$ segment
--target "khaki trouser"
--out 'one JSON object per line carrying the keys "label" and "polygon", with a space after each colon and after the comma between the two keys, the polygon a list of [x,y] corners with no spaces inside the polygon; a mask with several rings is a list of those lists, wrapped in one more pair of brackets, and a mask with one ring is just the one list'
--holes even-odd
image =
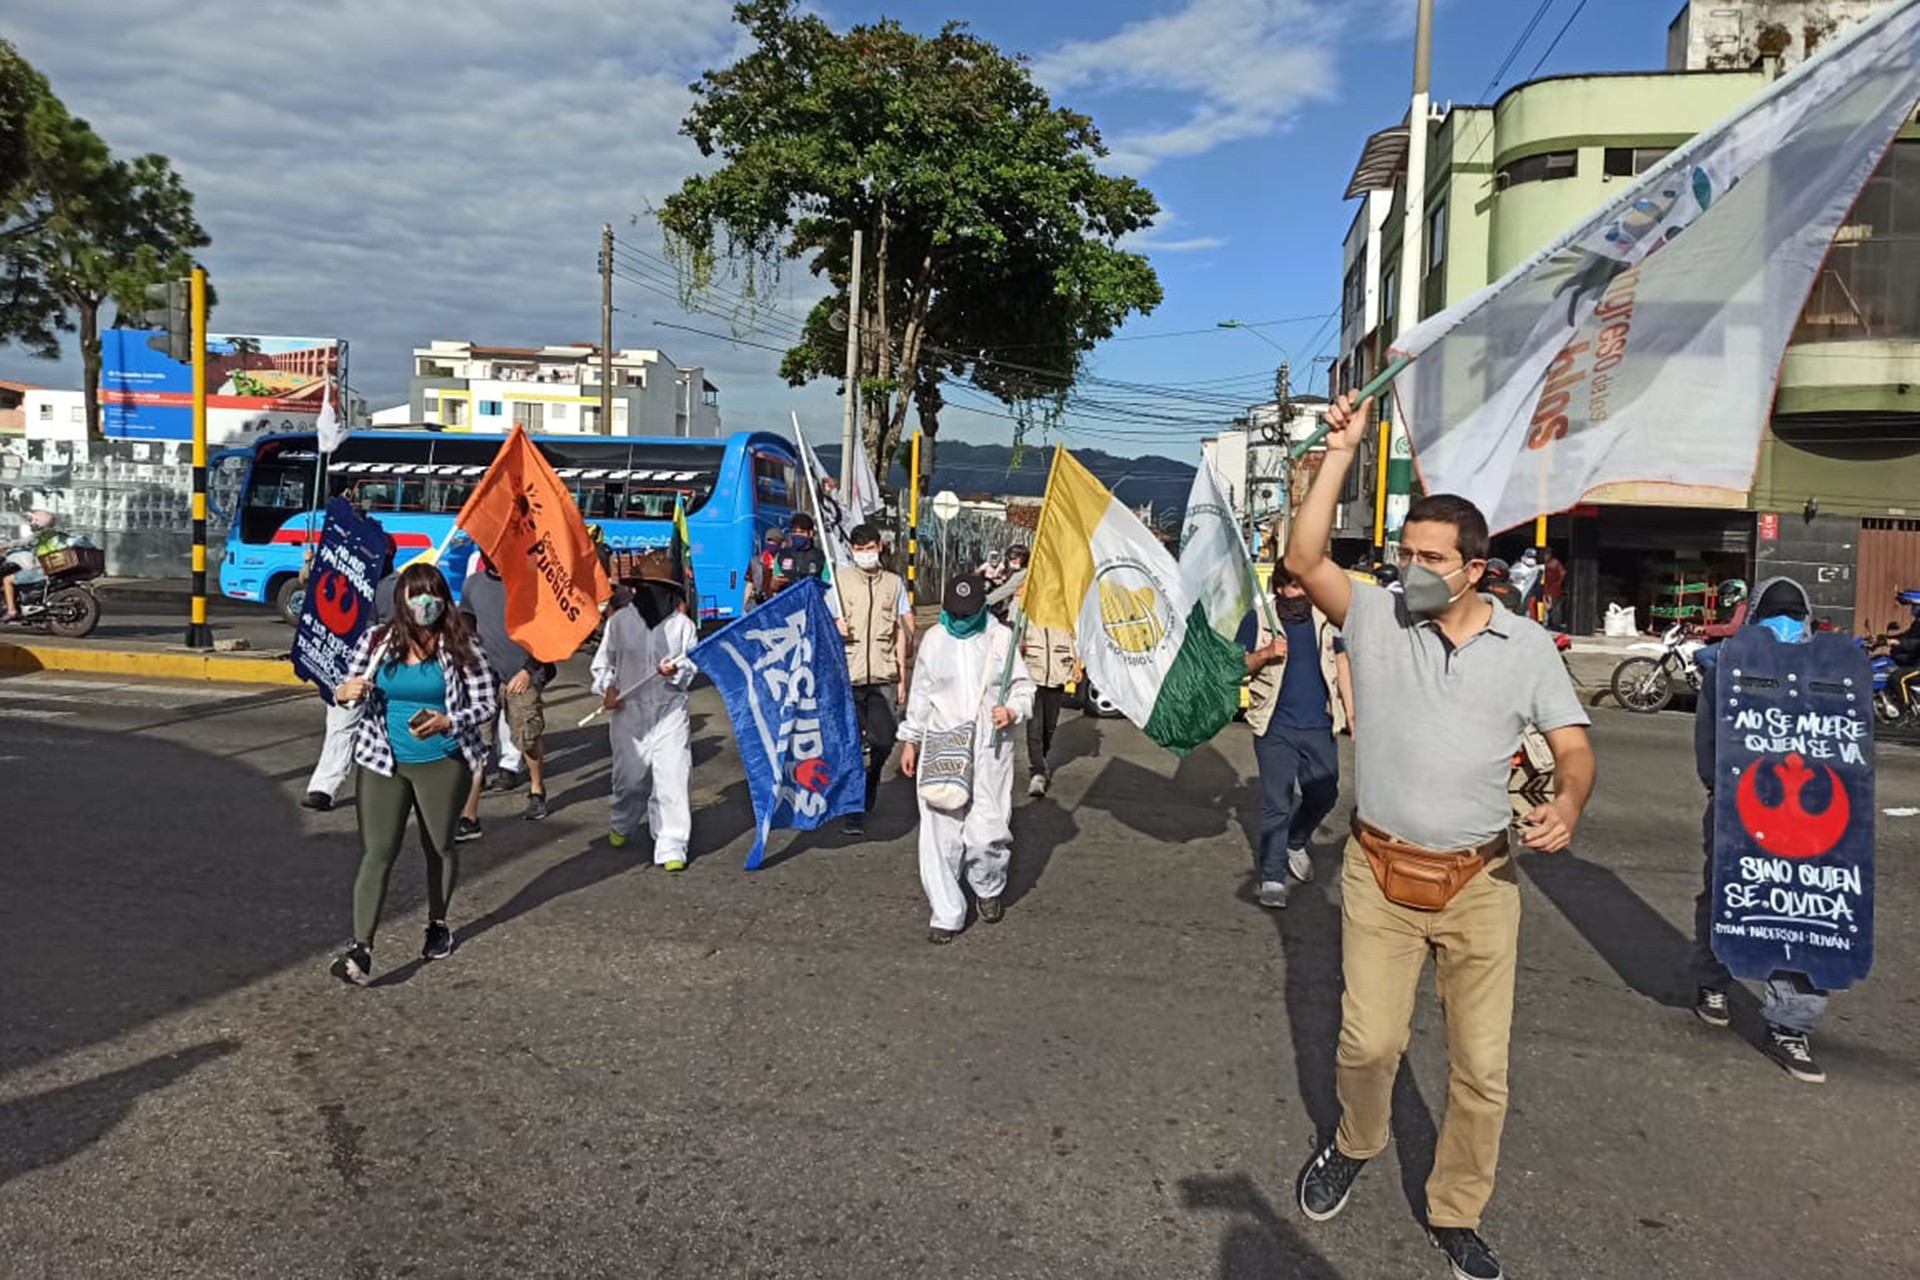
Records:
{"label": "khaki trouser", "polygon": [[1441,912],[1403,908],[1386,900],[1357,841],[1348,840],[1342,877],[1344,998],[1337,1061],[1337,1087],[1342,1113],[1336,1140],[1341,1152],[1360,1160],[1376,1156],[1390,1144],[1391,1091],[1408,1039],[1418,981],[1430,950],[1435,958],[1438,993],[1445,1013],[1450,1067],[1448,1102],[1427,1187],[1428,1221],[1432,1226],[1477,1228],[1493,1188],[1508,1095],[1508,1059],[1520,910],[1518,886],[1510,857],[1499,858],[1472,879]]}

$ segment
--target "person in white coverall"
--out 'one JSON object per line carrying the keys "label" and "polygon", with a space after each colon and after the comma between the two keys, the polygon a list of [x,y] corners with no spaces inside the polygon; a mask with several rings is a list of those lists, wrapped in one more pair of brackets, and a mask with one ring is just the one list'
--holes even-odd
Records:
{"label": "person in white coverall", "polygon": [[965,575],[949,584],[939,626],[931,630],[916,659],[905,716],[898,732],[903,743],[902,774],[916,776],[921,744],[927,734],[971,722],[974,729],[973,783],[970,801],[958,811],[937,810],[921,793],[919,855],[922,883],[931,908],[929,941],[946,944],[966,926],[967,903],[962,877],[973,892],[981,921],[991,924],[1001,920],[1011,845],[1010,817],[1015,761],[1014,725],[1030,716],[1036,685],[1016,653],[1004,696],[1002,686],[1014,640],[1011,629],[993,618],[986,608],[987,585],[979,575]]}
{"label": "person in white coverall", "polygon": [[675,872],[685,869],[691,832],[690,779],[692,766],[687,691],[697,673],[684,655],[697,641],[697,628],[684,611],[684,592],[671,582],[645,579],[633,582],[633,602],[609,613],[602,641],[592,663],[592,687],[611,712],[612,784],[610,842],[619,848],[645,824],[653,832],[655,864]]}

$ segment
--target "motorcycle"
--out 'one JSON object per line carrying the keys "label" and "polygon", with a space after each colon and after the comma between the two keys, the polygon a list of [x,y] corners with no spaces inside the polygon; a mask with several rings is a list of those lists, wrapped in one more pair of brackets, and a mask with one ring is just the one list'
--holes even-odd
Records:
{"label": "motorcycle", "polygon": [[1629,650],[1642,652],[1619,662],[1611,677],[1611,690],[1616,701],[1625,709],[1644,714],[1657,713],[1671,704],[1677,690],[1683,686],[1697,695],[1702,677],[1695,658],[1706,643],[1683,623],[1675,623],[1664,632],[1659,642],[1639,642],[1628,646]]}
{"label": "motorcycle", "polygon": [[[36,528],[34,550],[45,577],[31,583],[15,583],[15,606],[19,617],[0,623],[0,630],[29,630],[69,639],[84,638],[96,628],[101,615],[101,604],[90,583],[105,573],[105,552],[100,548],[75,544],[62,533]],[[0,572],[12,576],[21,566],[9,560],[0,566]]]}
{"label": "motorcycle", "polygon": [[[1920,710],[1909,705],[1892,680],[1898,668],[1889,651],[1890,637],[1881,635],[1861,638],[1855,641],[1869,657],[1873,680],[1872,702],[1876,723],[1884,729],[1920,723]],[[1911,619],[1909,627],[1920,626],[1920,590],[1896,591],[1896,599],[1909,607]]]}

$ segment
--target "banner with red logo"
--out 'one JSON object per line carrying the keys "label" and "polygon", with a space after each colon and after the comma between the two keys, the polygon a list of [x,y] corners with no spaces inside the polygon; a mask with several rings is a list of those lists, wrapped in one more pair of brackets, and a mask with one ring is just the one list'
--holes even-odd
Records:
{"label": "banner with red logo", "polygon": [[865,779],[863,746],[855,717],[844,643],[826,603],[824,584],[807,577],[688,651],[689,660],[712,681],[728,709],[756,816],[756,838],[745,865],[748,871],[760,868],[769,831],[777,828],[814,829],[836,816],[863,811]]}
{"label": "banner with red logo", "polygon": [[362,633],[375,619],[375,590],[384,570],[388,537],[378,521],[359,515],[345,498],[335,497],[327,503],[321,536],[310,571],[292,646],[292,660],[297,677],[313,682],[330,704],[334,689],[347,677],[349,664]]}
{"label": "banner with red logo", "polygon": [[1844,989],[1867,974],[1872,964],[1875,807],[1871,668],[1861,650],[1845,634],[1821,633],[1805,643],[1782,643],[1764,628],[1747,627],[1723,644],[1717,665],[1718,719],[1713,811],[1715,837],[1711,942],[1714,953],[1737,977],[1758,981],[1778,971],[1804,973],[1819,989]]}

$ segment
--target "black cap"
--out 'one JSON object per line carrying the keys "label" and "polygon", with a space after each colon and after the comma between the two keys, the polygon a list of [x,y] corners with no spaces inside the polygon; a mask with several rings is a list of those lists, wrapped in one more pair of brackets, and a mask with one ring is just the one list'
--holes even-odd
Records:
{"label": "black cap", "polygon": [[950,581],[943,598],[943,607],[948,614],[956,618],[967,618],[978,614],[986,605],[987,588],[983,578],[977,575],[962,575]]}
{"label": "black cap", "polygon": [[1754,605],[1753,616],[1756,621],[1775,616],[1785,616],[1805,620],[1809,615],[1804,591],[1796,583],[1780,580],[1769,584]]}

